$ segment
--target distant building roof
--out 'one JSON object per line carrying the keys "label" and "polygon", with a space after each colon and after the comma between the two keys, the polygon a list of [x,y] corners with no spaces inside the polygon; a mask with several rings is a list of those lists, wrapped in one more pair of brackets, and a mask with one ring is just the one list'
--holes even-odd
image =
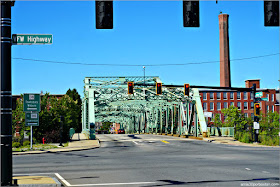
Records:
{"label": "distant building roof", "polygon": [[251,81],[258,80],[262,80],[260,79],[248,79],[244,81]]}

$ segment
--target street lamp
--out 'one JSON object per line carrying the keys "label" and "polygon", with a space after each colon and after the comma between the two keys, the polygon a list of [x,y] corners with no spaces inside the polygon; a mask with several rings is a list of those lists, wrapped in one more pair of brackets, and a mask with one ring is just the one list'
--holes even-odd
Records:
{"label": "street lamp", "polygon": [[145,66],[143,66],[144,76],[144,87],[145,85]]}

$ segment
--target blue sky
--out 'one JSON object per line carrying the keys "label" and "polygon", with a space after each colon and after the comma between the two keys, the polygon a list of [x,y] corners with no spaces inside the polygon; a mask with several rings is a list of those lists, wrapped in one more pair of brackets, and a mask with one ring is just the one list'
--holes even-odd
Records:
{"label": "blue sky", "polygon": [[[217,5],[214,1],[200,1],[200,28],[183,28],[182,1],[114,1],[114,30],[95,30],[95,1],[89,1],[44,1],[17,1],[12,9],[12,34],[53,34],[53,45],[24,45],[12,46],[12,57],[56,61],[104,64],[174,64],[213,61],[219,61],[219,37],[218,16],[220,11],[229,14],[230,58],[237,59],[279,53],[279,27],[264,27],[263,1],[219,1]],[[76,88],[83,97],[83,78],[90,76],[143,76],[143,66],[132,67],[114,66],[91,66],[58,64],[33,61],[25,61],[12,59],[13,94],[49,92],[53,94],[63,94],[70,88]],[[168,66],[146,67],[146,76],[159,76],[164,84],[181,84],[219,86],[220,82],[219,69],[219,62],[214,63],[179,66]],[[261,79],[261,88],[279,88],[279,55],[267,57],[231,62],[231,79],[233,87],[245,87],[245,79]]]}

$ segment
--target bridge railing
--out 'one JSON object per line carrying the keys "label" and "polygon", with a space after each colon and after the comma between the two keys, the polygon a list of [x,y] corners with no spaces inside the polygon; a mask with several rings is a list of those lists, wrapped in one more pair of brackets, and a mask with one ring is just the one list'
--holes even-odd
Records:
{"label": "bridge railing", "polygon": [[234,127],[207,127],[208,131],[210,134],[210,136],[221,136],[219,135],[223,136],[234,137]]}

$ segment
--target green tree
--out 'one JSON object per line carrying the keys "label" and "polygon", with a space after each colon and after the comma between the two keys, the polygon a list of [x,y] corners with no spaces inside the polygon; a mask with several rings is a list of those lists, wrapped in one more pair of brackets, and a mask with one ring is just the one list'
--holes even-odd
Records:
{"label": "green tree", "polygon": [[249,119],[244,117],[244,116],[238,108],[233,106],[231,106],[228,108],[221,109],[223,114],[226,118],[223,124],[224,127],[234,127],[234,133],[235,139],[244,141],[248,142],[252,141],[252,130],[251,125],[252,127],[252,121]]}
{"label": "green tree", "polygon": [[110,132],[110,128],[112,123],[110,122],[106,122],[102,123],[102,125],[100,129],[101,131],[105,131]]}
{"label": "green tree", "polygon": [[14,141],[20,141],[18,142],[22,143],[24,136],[24,131],[29,129],[29,127],[26,127],[25,124],[25,113],[23,111],[23,95],[21,95],[21,97],[17,100],[16,104],[16,108],[17,109],[13,110],[12,117],[12,132],[15,133],[16,129],[17,129],[21,130],[19,132],[20,136],[18,138],[14,138]]}
{"label": "green tree", "polygon": [[[69,129],[72,127],[78,130],[79,126],[80,119],[81,109],[78,104],[79,100],[73,100],[70,96],[66,94],[61,98],[59,98],[52,96],[48,93],[44,94],[46,95],[41,96],[41,110],[39,114],[39,127],[33,127],[33,135],[34,139],[41,142],[43,137],[46,138],[47,142],[59,142],[60,139],[59,132],[61,124],[60,121],[60,116],[64,117],[62,134],[64,143],[69,139]],[[16,128],[20,128],[20,136],[17,141],[21,141],[23,138],[25,130],[30,130],[30,127],[25,127],[25,114],[23,111],[23,107],[22,96],[17,102],[17,108],[13,112],[13,120],[12,127],[14,133]]]}
{"label": "green tree", "polygon": [[273,112],[269,111],[271,112],[266,113],[266,115],[262,114],[259,122],[260,126],[260,133],[259,137],[262,144],[269,145],[279,145],[279,134],[278,136],[279,130],[279,115],[276,111],[274,112]]}
{"label": "green tree", "polygon": [[73,129],[74,127],[76,132],[81,132],[82,128],[82,121],[81,123],[82,112],[81,108],[82,102],[81,97],[75,88],[72,90],[71,91],[70,87],[66,93],[71,98],[75,101],[76,101],[76,105],[77,105],[76,109],[78,113],[78,118],[77,116],[78,122],[77,120],[77,125],[75,125],[74,124]]}
{"label": "green tree", "polygon": [[222,125],[222,121],[220,119],[220,115],[219,114],[215,114],[213,122],[215,127],[221,127]]}

